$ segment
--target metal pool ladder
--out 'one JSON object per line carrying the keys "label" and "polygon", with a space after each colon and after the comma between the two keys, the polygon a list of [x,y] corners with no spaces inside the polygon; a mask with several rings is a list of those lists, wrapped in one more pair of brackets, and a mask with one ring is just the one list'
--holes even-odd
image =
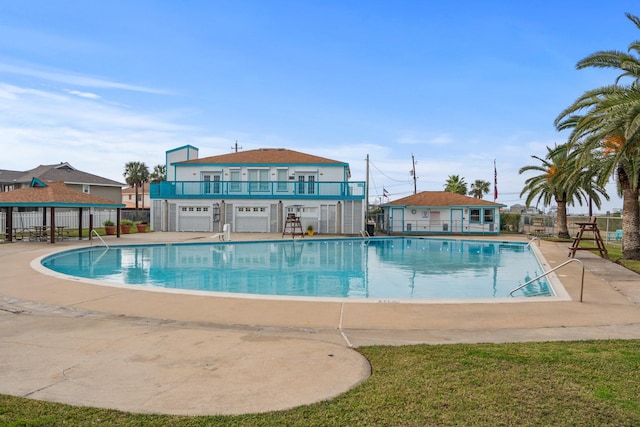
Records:
{"label": "metal pool ladder", "polygon": [[573,258],[568,260],[548,271],[534,278],[519,286],[512,290],[509,294],[511,297],[517,291],[542,278],[557,270],[571,262],[578,262],[582,267],[581,284],[580,297],[579,301],[583,302],[584,275],[584,264],[578,259]]}
{"label": "metal pool ladder", "polygon": [[[95,234],[102,243],[107,249],[109,249],[109,245],[105,242],[95,229],[93,229],[91,233],[91,234]],[[92,243],[91,245],[93,246],[93,241],[91,241]]]}

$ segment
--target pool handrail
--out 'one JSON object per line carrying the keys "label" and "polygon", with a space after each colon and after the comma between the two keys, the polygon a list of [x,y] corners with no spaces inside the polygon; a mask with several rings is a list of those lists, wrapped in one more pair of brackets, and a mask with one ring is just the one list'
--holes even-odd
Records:
{"label": "pool handrail", "polygon": [[529,247],[533,242],[537,240],[538,242],[538,247],[540,247],[540,242],[541,240],[537,237],[533,236],[535,237],[532,237],[530,241],[528,242],[526,246]]}
{"label": "pool handrail", "polygon": [[578,259],[572,258],[553,268],[517,287],[508,294],[513,297],[513,293],[527,286],[535,281],[540,279],[555,271],[571,262],[576,261],[582,266],[581,285],[580,297],[579,302],[583,302],[584,277],[584,272],[585,270],[583,262]]}
{"label": "pool handrail", "polygon": [[[106,243],[95,229],[94,228],[91,232],[91,234],[95,234],[106,248],[109,249],[109,245]],[[93,241],[91,238],[91,246],[93,246]]]}

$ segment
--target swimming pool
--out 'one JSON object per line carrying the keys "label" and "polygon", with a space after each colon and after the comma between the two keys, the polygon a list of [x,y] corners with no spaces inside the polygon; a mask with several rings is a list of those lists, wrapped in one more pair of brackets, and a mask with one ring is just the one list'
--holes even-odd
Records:
{"label": "swimming pool", "polygon": [[[368,240],[358,239],[302,240],[220,243],[164,244],[84,248],[61,252],[45,257],[41,262],[44,267],[61,274],[118,284],[144,287],[241,294],[331,298],[398,299],[476,299],[508,297],[511,290],[540,274],[543,270],[530,247],[523,243],[425,238],[373,238]],[[515,296],[554,296],[553,289],[547,280],[540,279],[518,292]]]}

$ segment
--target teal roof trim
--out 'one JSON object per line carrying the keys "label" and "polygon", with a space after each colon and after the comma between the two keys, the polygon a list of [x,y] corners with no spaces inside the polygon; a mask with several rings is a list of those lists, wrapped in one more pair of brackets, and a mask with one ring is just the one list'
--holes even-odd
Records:
{"label": "teal roof trim", "polygon": [[183,164],[183,162],[175,162],[170,164],[176,167],[200,167],[205,166],[214,167],[263,167],[261,168],[270,167],[283,167],[302,166],[307,167],[311,166],[320,167],[337,167],[348,168],[349,164],[347,163],[195,163]]}
{"label": "teal roof trim", "polygon": [[186,145],[172,149],[166,151],[166,155],[167,154],[185,149],[193,149],[197,151],[199,151],[200,150],[196,147],[191,145]]}
{"label": "teal roof trim", "polygon": [[48,185],[39,179],[34,177],[33,177],[30,184],[30,187],[48,187]]}

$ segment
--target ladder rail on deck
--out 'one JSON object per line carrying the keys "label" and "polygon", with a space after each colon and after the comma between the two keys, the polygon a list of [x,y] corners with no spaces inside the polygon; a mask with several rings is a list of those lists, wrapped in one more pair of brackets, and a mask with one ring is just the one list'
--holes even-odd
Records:
{"label": "ladder rail on deck", "polygon": [[[95,229],[94,228],[91,232],[91,234],[95,234],[106,248],[109,249],[109,245],[106,243]],[[91,244],[93,247],[93,240],[90,241],[92,242]]]}
{"label": "ladder rail on deck", "polygon": [[509,294],[511,297],[517,291],[544,277],[566,265],[572,262],[577,262],[581,265],[582,269],[581,281],[580,302],[583,302],[584,277],[584,271],[585,271],[583,262],[578,259],[573,258],[568,260],[548,271],[547,271],[540,275],[513,289]]}

